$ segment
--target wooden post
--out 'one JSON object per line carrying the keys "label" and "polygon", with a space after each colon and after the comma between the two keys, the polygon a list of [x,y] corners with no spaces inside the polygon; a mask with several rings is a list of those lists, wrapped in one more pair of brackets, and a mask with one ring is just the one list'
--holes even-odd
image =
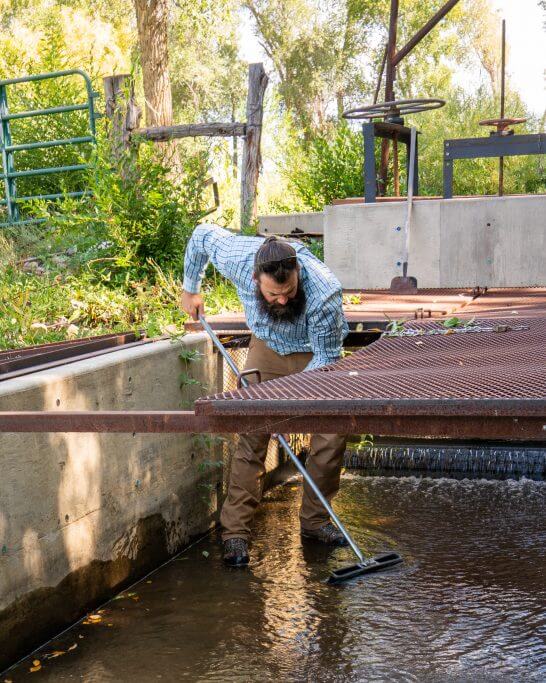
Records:
{"label": "wooden post", "polygon": [[249,64],[246,132],[243,150],[241,181],[241,217],[240,224],[242,229],[247,227],[255,220],[257,211],[257,185],[261,162],[261,154],[260,149],[264,94],[268,83],[268,79],[262,63]]}
{"label": "wooden post", "polygon": [[106,105],[105,113],[110,122],[109,133],[113,158],[122,165],[123,174],[123,158],[130,146],[131,130],[138,128],[142,112],[136,103],[134,97],[134,84],[129,74],[121,74],[103,78]]}

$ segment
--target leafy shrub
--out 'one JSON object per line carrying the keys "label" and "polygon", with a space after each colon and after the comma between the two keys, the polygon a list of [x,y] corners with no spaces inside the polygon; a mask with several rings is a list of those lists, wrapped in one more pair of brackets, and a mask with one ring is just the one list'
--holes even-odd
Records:
{"label": "leafy shrub", "polygon": [[150,144],[140,144],[138,159],[132,157],[128,151],[122,162],[120,174],[118,164],[114,163],[107,142],[100,142],[92,160],[92,167],[86,178],[93,196],[82,198],[66,198],[56,203],[37,202],[34,209],[47,220],[50,242],[71,240],[80,248],[81,259],[115,283],[146,278],[155,279],[155,263],[165,270],[181,273],[185,248],[193,230],[203,212],[205,189],[204,182],[208,174],[208,160],[205,152],[182,158],[180,164],[181,181],[174,182],[157,149]]}
{"label": "leafy shrub", "polygon": [[346,123],[342,122],[313,137],[307,142],[294,142],[290,147],[284,169],[290,188],[310,210],[319,211],[335,199],[363,195],[363,153],[362,136],[360,132],[351,130]]}
{"label": "leafy shrub", "polygon": [[[290,188],[307,209],[319,211],[335,199],[363,195],[363,139],[360,129],[353,130],[343,122],[330,127],[307,142],[295,142],[288,148],[284,165],[284,171]],[[498,116],[498,101],[484,88],[471,96],[460,89],[451,89],[445,97],[447,103],[445,107],[408,118],[405,125],[416,125],[419,133],[419,194],[424,195],[443,195],[443,139],[487,136],[489,129],[479,126],[479,121]],[[455,163],[454,180],[454,193],[464,195],[496,194],[498,190],[498,159],[459,160]],[[546,165],[540,157],[533,156],[505,157],[505,193],[533,193],[546,191]],[[405,195],[406,177],[406,153],[404,145],[399,145],[400,192]],[[526,116],[525,108],[516,93],[510,93],[510,116]],[[518,133],[536,132],[538,122],[530,116],[528,123],[516,127]],[[392,152],[388,174],[388,194],[392,194]],[[380,141],[376,140],[376,168],[379,168]]]}

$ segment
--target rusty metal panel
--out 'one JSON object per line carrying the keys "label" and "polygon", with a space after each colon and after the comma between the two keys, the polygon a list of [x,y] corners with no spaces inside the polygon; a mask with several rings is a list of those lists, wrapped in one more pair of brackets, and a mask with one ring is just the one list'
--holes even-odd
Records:
{"label": "rusty metal panel", "polygon": [[[546,404],[546,318],[517,319],[520,330],[509,329],[514,320],[475,321],[476,326],[485,330],[509,327],[507,331],[450,332],[438,322],[417,321],[406,324],[405,329],[421,334],[414,336],[383,337],[377,342],[328,367],[277,379],[243,389],[201,399],[196,402],[196,412],[200,414],[246,414],[283,413],[334,414],[369,411],[374,402],[387,402],[384,407],[391,411],[407,402],[426,411],[440,411],[447,415],[464,414],[493,414],[504,407],[516,415],[525,415]],[[435,330],[442,334],[428,334]]]}
{"label": "rusty metal panel", "polygon": [[128,332],[68,341],[50,345],[38,346],[27,349],[5,351],[0,354],[0,375],[10,373],[19,370],[38,367],[48,363],[66,360],[105,349],[112,349],[132,343],[141,339],[143,334]]}
{"label": "rusty metal panel", "polygon": [[487,318],[513,318],[546,317],[546,288],[540,287],[533,288],[502,288],[486,289],[461,312],[463,318],[477,316]]}
{"label": "rusty metal panel", "polygon": [[[37,372],[96,357],[113,352],[122,348],[127,349],[151,343],[165,338],[150,339],[144,338],[137,341],[126,341],[131,338],[125,335],[115,335],[113,340],[104,340],[108,343],[96,345],[80,344],[68,348],[61,342],[60,353],[51,355],[41,353],[27,357],[23,356],[16,361],[26,361],[16,369],[4,368],[0,373],[0,382]],[[89,352],[89,348],[94,349]]]}

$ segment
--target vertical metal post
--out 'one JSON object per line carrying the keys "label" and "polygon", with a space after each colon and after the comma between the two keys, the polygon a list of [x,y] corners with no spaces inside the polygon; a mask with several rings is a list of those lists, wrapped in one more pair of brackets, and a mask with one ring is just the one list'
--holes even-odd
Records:
{"label": "vertical metal post", "polygon": [[366,203],[372,203],[376,202],[376,175],[375,152],[375,124],[371,121],[362,125],[364,145],[364,194]]}
{"label": "vertical metal post", "polygon": [[393,189],[395,198],[400,196],[399,179],[399,170],[398,147],[398,140],[397,133],[394,133],[393,138]]}
{"label": "vertical metal post", "polygon": [[[385,90],[385,101],[388,102],[394,100],[394,86],[396,67],[394,62],[396,51],[397,27],[399,7],[399,0],[391,0],[389,26],[389,31],[386,55]],[[389,140],[384,138],[381,143],[380,184],[380,195],[386,196],[387,186],[389,151]]]}
{"label": "vertical metal post", "polygon": [[[505,111],[505,37],[506,23],[504,19],[502,21],[502,47],[501,70],[501,99],[500,120],[504,119]],[[503,197],[504,189],[504,158],[502,155],[499,159],[499,184],[498,195]]]}
{"label": "vertical metal post", "polygon": [[387,57],[388,45],[385,46],[382,59],[376,88],[373,100],[373,104],[376,104],[377,102],[381,86],[382,79]]}
{"label": "vertical metal post", "polygon": [[453,160],[450,156],[449,141],[444,141],[444,153],[443,176],[443,198],[452,198],[453,178]]}
{"label": "vertical metal post", "polygon": [[[415,153],[414,157],[413,174],[413,195],[418,196],[419,192],[418,169],[418,144],[419,134],[416,130],[414,144]],[[410,154],[411,144],[408,150],[408,165],[410,161]],[[408,185],[409,183],[410,174],[409,171],[409,166],[408,168]],[[410,138],[410,144],[411,142],[411,136]],[[409,187],[408,190],[409,193]]]}
{"label": "vertical metal post", "polygon": [[8,218],[9,222],[19,220],[19,212],[16,200],[16,182],[14,178],[10,178],[8,174],[14,172],[14,155],[12,151],[7,151],[6,148],[11,145],[11,141],[10,120],[5,118],[8,114],[7,90],[5,85],[0,85],[0,127],[2,159],[5,193]]}

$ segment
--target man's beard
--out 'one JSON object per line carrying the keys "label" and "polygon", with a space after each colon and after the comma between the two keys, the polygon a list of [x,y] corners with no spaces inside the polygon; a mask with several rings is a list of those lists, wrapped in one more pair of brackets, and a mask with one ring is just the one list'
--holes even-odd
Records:
{"label": "man's beard", "polygon": [[306,303],[306,296],[300,281],[294,298],[288,300],[287,304],[283,305],[267,302],[258,285],[256,285],[256,295],[258,302],[260,312],[268,317],[275,322],[294,322],[304,311]]}

